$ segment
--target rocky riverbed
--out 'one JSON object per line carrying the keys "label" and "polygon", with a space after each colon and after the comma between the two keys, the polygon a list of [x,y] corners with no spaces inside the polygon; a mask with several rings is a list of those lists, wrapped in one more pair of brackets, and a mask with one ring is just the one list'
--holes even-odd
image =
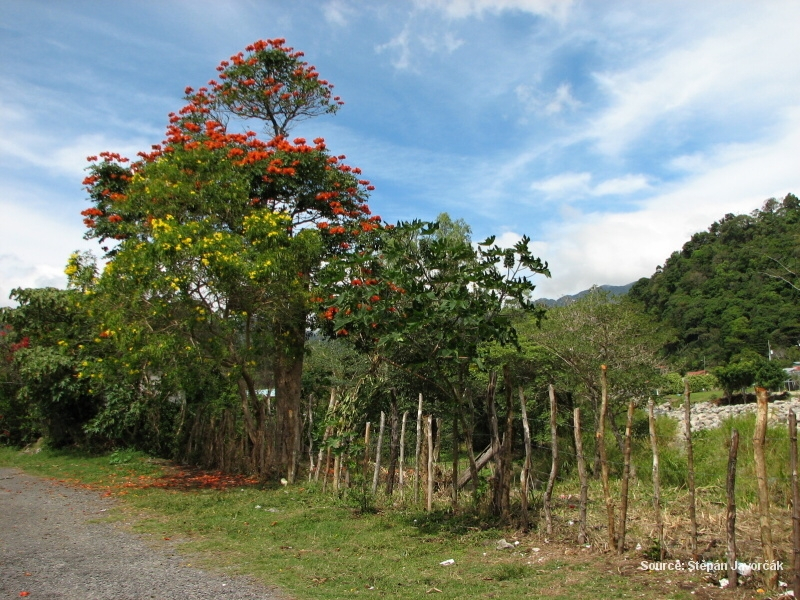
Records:
{"label": "rocky riverbed", "polygon": [[[719,405],[714,402],[701,402],[691,405],[691,426],[693,431],[717,428],[729,417],[749,414],[755,412],[757,406],[755,402],[727,405]],[[800,419],[800,396],[795,394],[783,399],[777,399],[769,402],[769,426],[775,426],[779,424],[785,424],[791,408]],[[668,402],[654,407],[654,416],[665,415],[682,421],[684,417],[684,408],[683,403],[672,405]]]}

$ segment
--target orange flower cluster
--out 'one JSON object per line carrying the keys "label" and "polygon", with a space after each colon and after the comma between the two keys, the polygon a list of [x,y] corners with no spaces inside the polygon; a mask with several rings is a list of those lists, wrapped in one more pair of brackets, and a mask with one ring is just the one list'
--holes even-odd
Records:
{"label": "orange flower cluster", "polygon": [[[256,41],[217,67],[219,81],[210,80],[207,87],[185,89],[187,104],[176,113],[170,113],[164,142],[152,146],[150,151],[137,153],[140,158],[123,172],[103,173],[98,168],[83,181],[92,197],[118,201],[126,200],[125,190],[110,184],[109,178],[130,182],[132,175],[165,155],[181,150],[190,151],[201,149],[212,151],[221,150],[234,166],[260,169],[264,183],[280,183],[282,178],[295,178],[302,175],[306,156],[312,153],[327,153],[324,138],[317,137],[310,144],[303,136],[290,140],[280,135],[266,142],[258,139],[255,132],[229,133],[224,122],[215,117],[214,108],[224,96],[227,105],[244,116],[251,116],[243,106],[261,94],[283,100],[302,106],[306,94],[321,94],[330,107],[330,100],[342,104],[339,98],[330,95],[333,85],[322,79],[314,66],[300,60],[303,54],[285,45],[285,39],[279,38]],[[316,218],[328,218],[317,223],[319,230],[335,235],[349,234],[355,236],[381,227],[379,217],[365,218],[372,213],[363,198],[374,188],[366,179],[360,179],[356,184],[334,184],[334,189],[316,193],[316,200],[323,203]],[[265,75],[262,66],[274,62],[275,56],[261,53],[283,52],[294,64],[289,76],[291,82],[275,80],[275,76]],[[361,169],[344,164],[345,155],[326,157],[325,169],[351,175],[361,175]],[[97,217],[105,217],[111,209],[99,199],[97,207],[84,212],[86,227],[97,227]],[[104,163],[127,163],[128,159],[116,153],[104,152],[98,156]],[[268,206],[271,202],[264,198],[252,197],[249,202],[253,206]],[[122,215],[111,215],[107,222],[118,223],[124,220]],[[337,246],[345,250],[351,248],[349,242],[341,241]],[[195,180],[195,190],[199,192],[204,184]],[[97,162],[97,156],[89,156],[88,161]]]}

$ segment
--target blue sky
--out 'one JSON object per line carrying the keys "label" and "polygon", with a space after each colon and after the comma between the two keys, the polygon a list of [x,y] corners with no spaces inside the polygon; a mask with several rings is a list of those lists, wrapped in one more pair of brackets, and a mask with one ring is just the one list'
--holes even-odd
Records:
{"label": "blue sky", "polygon": [[216,74],[216,65],[255,40],[280,37],[304,53],[347,103],[338,114],[309,121],[295,129],[297,136],[324,137],[335,154],[343,154],[377,186],[369,205],[388,221],[433,217],[444,211],[471,224],[476,239],[492,234],[508,244],[527,233],[539,255],[551,264],[552,280],[537,279],[537,296],[555,297],[599,284],[624,284],[649,274],[692,235],[727,213],[752,212],[766,199],[800,191],[800,2],[698,1],[417,0],[397,1],[141,0],[137,2],[2,0],[0,4],[0,305],[15,286],[64,286],[63,268],[71,250],[98,248],[84,239],[80,211],[88,206],[81,184],[86,157],[107,149],[131,156],[162,140],[168,113],[181,107],[184,87],[203,85]]}

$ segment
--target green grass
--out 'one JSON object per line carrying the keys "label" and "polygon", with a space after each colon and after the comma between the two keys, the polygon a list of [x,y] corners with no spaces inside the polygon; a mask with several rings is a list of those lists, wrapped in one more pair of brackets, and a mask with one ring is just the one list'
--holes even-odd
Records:
{"label": "green grass", "polygon": [[[134,530],[158,544],[176,544],[190,563],[253,576],[278,587],[297,598],[341,598],[359,594],[377,594],[385,597],[426,598],[437,589],[441,598],[595,597],[601,590],[604,598],[658,597],[689,599],[692,594],[654,575],[635,571],[639,558],[618,559],[569,546],[547,545],[541,537],[522,538],[517,551],[497,551],[494,545],[499,538],[513,539],[514,531],[481,528],[482,516],[468,512],[456,516],[446,511],[428,514],[413,508],[390,508],[372,514],[358,512],[352,499],[333,496],[308,485],[268,488],[252,485],[221,490],[203,489],[137,487],[160,476],[166,467],[140,454],[92,456],[46,450],[31,456],[6,448],[0,449],[0,466],[15,466],[41,476],[86,483],[121,494],[122,505],[115,518],[133,523]],[[439,566],[446,559],[455,559],[453,566]],[[541,553],[531,552],[532,545],[541,546]]]}

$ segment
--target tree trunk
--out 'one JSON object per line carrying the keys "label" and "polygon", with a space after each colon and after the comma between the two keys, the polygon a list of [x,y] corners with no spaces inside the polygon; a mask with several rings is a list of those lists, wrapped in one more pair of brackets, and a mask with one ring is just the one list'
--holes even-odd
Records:
{"label": "tree trunk", "polygon": [[[464,407],[464,399],[460,392],[456,390],[456,395],[459,402],[459,414],[465,438],[465,442],[469,465],[469,473],[466,478],[462,475],[459,479],[458,486],[460,490],[470,479],[473,483],[473,500],[476,501],[478,496],[478,472],[480,469],[477,465],[473,446],[474,442],[473,438],[474,422],[474,405],[471,398],[469,390],[465,390],[465,394],[468,401],[468,411]],[[469,421],[467,414],[469,412]]]}
{"label": "tree trunk", "polygon": [[518,390],[520,402],[521,416],[523,427],[523,435],[525,450],[525,460],[520,479],[521,520],[521,524],[523,531],[527,531],[530,525],[530,521],[528,513],[529,489],[529,484],[532,456],[531,458],[532,450],[529,421],[528,422],[526,403],[523,387],[519,386]]}
{"label": "tree trunk", "polygon": [[501,503],[501,517],[504,523],[510,523],[511,509],[511,488],[513,469],[512,453],[513,449],[513,389],[509,366],[506,364],[503,368],[503,372],[506,406],[506,424],[503,441],[503,445]]}
{"label": "tree trunk", "polygon": [[[323,453],[325,450],[325,445],[332,432],[332,426],[327,424],[324,434],[322,443],[319,452],[317,462],[317,468],[315,474],[315,480],[319,480],[319,474],[322,462]],[[329,402],[325,419],[328,422],[331,417],[336,404],[336,388],[332,385]],[[329,468],[330,449],[329,448],[327,453],[328,459],[326,462],[326,469]],[[324,477],[327,479],[327,470]]]}
{"label": "tree trunk", "polygon": [[[773,563],[775,559],[771,528],[769,504],[769,495],[766,463],[764,451],[767,425],[769,392],[764,388],[756,387],[757,403],[757,412],[753,443],[754,455],[758,488],[759,519],[764,562]],[[777,570],[769,571],[766,580],[769,588],[777,590],[778,576]]]}
{"label": "tree trunk", "polygon": [[276,395],[276,419],[275,452],[273,453],[276,463],[273,467],[280,473],[285,473],[290,484],[295,481],[301,442],[301,425],[300,418],[302,377],[305,343],[305,312],[297,318],[298,322],[284,327],[277,324],[275,339],[281,341],[276,351],[273,365]]}
{"label": "tree trunk", "polygon": [[440,417],[436,417],[433,422],[434,436],[434,445],[433,458],[435,463],[438,463],[440,460],[441,446],[441,440],[442,420]]}
{"label": "tree trunk", "polygon": [[333,485],[334,491],[338,491],[340,483],[341,459],[341,454],[336,454],[334,458],[334,462]]}
{"label": "tree trunk", "polygon": [[737,553],[735,528],[736,518],[735,484],[737,459],[738,453],[739,435],[738,431],[734,429],[731,434],[731,440],[729,452],[726,483],[727,501],[726,527],[727,541],[727,556],[728,566],[727,571],[730,587],[735,588],[738,584],[738,572],[736,568]]}
{"label": "tree trunk", "polygon": [[472,456],[470,463],[470,471],[463,473],[459,478],[458,485],[459,489],[463,488],[470,481],[476,482],[478,472],[491,462],[494,457],[494,448],[490,445],[477,457]]}
{"label": "tree trunk", "polygon": [[489,414],[491,442],[493,453],[495,467],[492,482],[492,510],[494,515],[501,515],[502,495],[502,484],[503,462],[498,420],[496,408],[495,397],[497,374],[493,370],[489,376],[489,381],[487,391],[487,405]]}

